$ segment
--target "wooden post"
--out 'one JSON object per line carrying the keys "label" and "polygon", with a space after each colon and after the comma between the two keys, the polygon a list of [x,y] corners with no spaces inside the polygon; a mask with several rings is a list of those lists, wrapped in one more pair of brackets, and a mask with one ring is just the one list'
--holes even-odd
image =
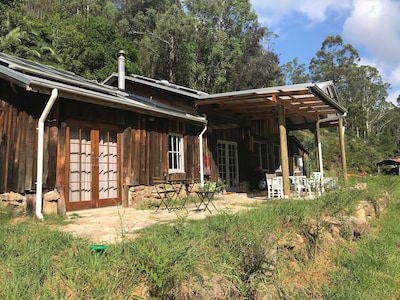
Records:
{"label": "wooden post", "polygon": [[340,144],[341,154],[341,158],[343,174],[344,183],[346,187],[348,186],[347,167],[345,150],[344,135],[343,117],[341,115],[339,118],[339,129],[338,127],[339,133]]}
{"label": "wooden post", "polygon": [[57,214],[60,215],[64,216],[66,215],[66,211],[65,194],[65,187],[63,186],[59,186],[61,187],[57,187],[57,190],[60,195],[60,199],[58,199],[57,205]]}
{"label": "wooden post", "polygon": [[284,193],[285,197],[289,197],[290,196],[290,192],[289,169],[288,154],[287,133],[286,128],[285,109],[283,104],[281,105],[280,105],[278,110],[279,116],[279,125],[280,139],[281,161],[282,172],[283,182]]}
{"label": "wooden post", "polygon": [[129,185],[125,184],[123,185],[122,202],[122,206],[126,208],[127,207],[129,207]]}

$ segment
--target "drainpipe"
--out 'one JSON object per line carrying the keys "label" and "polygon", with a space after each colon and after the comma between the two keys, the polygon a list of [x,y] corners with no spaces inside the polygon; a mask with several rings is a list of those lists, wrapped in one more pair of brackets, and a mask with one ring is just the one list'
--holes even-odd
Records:
{"label": "drainpipe", "polygon": [[322,151],[321,141],[320,136],[320,124],[325,122],[336,121],[340,119],[336,116],[334,117],[332,117],[323,119],[319,119],[316,123],[317,144],[318,156],[318,161],[319,171],[321,175],[321,192],[324,193],[324,186],[323,182],[324,178],[323,170]]}
{"label": "drainpipe", "polygon": [[121,49],[118,53],[118,88],[122,90],[125,90],[125,52],[122,50]]}
{"label": "drainpipe", "polygon": [[44,145],[43,147],[44,141],[44,123],[57,97],[58,93],[58,89],[53,89],[50,97],[39,119],[38,126],[38,146],[37,167],[37,171],[36,194],[36,215],[39,220],[43,221],[42,208],[42,202],[43,168],[43,151]]}
{"label": "drainpipe", "polygon": [[203,136],[207,129],[207,123],[206,125],[205,123],[204,128],[198,137],[199,141],[199,152],[200,170],[200,185],[203,186],[204,186],[204,171],[203,154]]}

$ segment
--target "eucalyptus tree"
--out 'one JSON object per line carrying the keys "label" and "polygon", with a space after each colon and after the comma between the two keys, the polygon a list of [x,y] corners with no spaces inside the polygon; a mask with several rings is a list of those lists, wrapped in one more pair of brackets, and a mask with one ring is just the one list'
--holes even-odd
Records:
{"label": "eucalyptus tree", "polygon": [[354,71],[360,60],[358,52],[351,44],[344,44],[342,37],[338,35],[334,36],[327,36],[323,42],[320,50],[317,51],[315,57],[311,59],[309,67],[310,74],[312,81],[316,82],[332,80],[339,92],[344,105],[346,106],[353,101],[358,101],[354,97],[354,92],[351,88],[351,84]]}
{"label": "eucalyptus tree", "polygon": [[[266,87],[273,85],[280,85],[282,82],[282,71],[279,65],[279,59],[277,54],[276,54],[269,48],[270,40],[276,37],[276,35],[270,32],[268,32],[266,27],[256,27],[251,31],[249,30],[246,34],[239,58],[237,62],[234,70],[231,74],[231,85],[229,89],[241,90]],[[267,41],[266,43],[260,42],[264,40]]]}
{"label": "eucalyptus tree", "polygon": [[190,19],[182,10],[179,4],[173,4],[164,11],[157,11],[153,8],[149,8],[144,12],[139,12],[135,19],[136,24],[136,28],[130,32],[134,34],[134,40],[138,48],[139,63],[145,75],[154,78],[165,79],[173,83],[178,83],[182,85],[188,85],[189,81],[188,72],[191,64],[190,51],[191,36],[193,35],[193,29],[191,25]]}
{"label": "eucalyptus tree", "polygon": [[195,31],[193,35],[193,40],[195,63],[193,70],[194,80],[191,86],[209,92],[222,92],[230,90],[266,86],[279,76],[278,57],[269,49],[263,48],[261,44],[264,38],[269,38],[272,34],[259,26],[258,17],[248,0],[182,0],[184,11],[191,17]]}
{"label": "eucalyptus tree", "polygon": [[352,104],[353,109],[353,113],[357,113],[359,119],[365,120],[361,127],[363,129],[363,136],[366,140],[371,134],[382,135],[384,124],[390,124],[390,118],[387,118],[389,112],[392,106],[386,99],[388,95],[387,90],[391,86],[387,83],[383,82],[378,70],[371,66],[363,66],[356,67],[353,82],[354,80],[354,91],[357,95],[358,101]]}
{"label": "eucalyptus tree", "polygon": [[310,81],[310,76],[307,72],[307,68],[305,63],[299,63],[299,62],[298,58],[294,58],[293,60],[288,62],[282,66],[282,72],[284,76],[285,80],[285,84],[294,84],[305,83]]}
{"label": "eucalyptus tree", "polygon": [[312,80],[317,81],[333,80],[339,94],[342,104],[348,109],[347,126],[351,132],[357,136],[370,141],[382,132],[384,132],[382,127],[391,123],[385,121],[391,108],[389,103],[386,101],[389,84],[383,81],[377,69],[371,66],[359,66],[360,57],[357,51],[351,44],[344,44],[341,36],[328,36],[323,42],[321,48],[311,60],[309,68]]}

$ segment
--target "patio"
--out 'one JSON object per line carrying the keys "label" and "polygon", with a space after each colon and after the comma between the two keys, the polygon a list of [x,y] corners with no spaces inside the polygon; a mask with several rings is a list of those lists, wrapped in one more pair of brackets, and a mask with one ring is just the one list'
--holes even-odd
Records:
{"label": "patio", "polygon": [[[155,210],[157,209],[138,210],[131,207],[125,208],[121,206],[116,206],[101,208],[76,211],[67,213],[67,217],[72,223],[60,226],[58,229],[80,237],[87,238],[91,243],[98,244],[111,244],[135,238],[137,230],[153,225],[160,222],[167,222],[172,221],[187,214],[187,219],[202,219],[217,214],[214,207],[210,206],[213,215],[208,210],[202,211],[197,211],[194,203],[187,206],[188,213],[184,210],[176,210],[170,212],[166,209]],[[234,214],[238,212],[251,209],[252,205],[266,201],[266,196],[262,194],[229,193],[222,195],[217,195],[214,203],[219,212]]]}

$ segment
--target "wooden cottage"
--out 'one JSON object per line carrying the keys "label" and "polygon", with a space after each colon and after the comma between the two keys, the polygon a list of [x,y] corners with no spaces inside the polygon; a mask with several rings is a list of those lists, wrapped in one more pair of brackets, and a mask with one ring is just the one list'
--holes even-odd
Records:
{"label": "wooden cottage", "polygon": [[[306,158],[308,153],[290,133],[294,131],[307,129],[315,133],[318,157],[319,170],[323,173],[322,152],[319,133],[321,127],[339,127],[339,135],[342,146],[340,150],[345,175],[347,173],[344,153],[343,120],[347,111],[339,104],[333,83],[330,81],[316,84],[310,83],[231,92],[211,95],[173,84],[163,80],[157,80],[135,75],[131,75],[123,78],[126,90],[150,98],[181,109],[186,109],[190,112],[206,116],[208,121],[207,129],[203,136],[205,148],[203,152],[205,156],[210,162],[211,172],[216,173],[225,181],[228,191],[240,191],[242,186],[248,186],[250,182],[254,184],[267,173],[276,173],[283,176],[285,180],[285,193],[288,197],[290,193],[289,175],[307,174]],[[105,84],[117,86],[119,74],[115,73],[105,80]]]}
{"label": "wooden cottage", "polygon": [[195,114],[196,110],[192,108],[193,114],[176,106],[158,102],[153,99],[87,80],[72,73],[23,59],[0,53],[0,193],[14,192],[29,195],[36,200],[36,215],[41,218],[42,193],[48,191],[57,191],[60,195],[58,207],[59,213],[74,210],[112,205],[123,202],[127,203],[127,188],[136,185],[151,185],[154,177],[160,177],[166,174],[183,174],[188,177],[199,177],[199,137],[207,123],[206,118]]}
{"label": "wooden cottage", "polygon": [[72,73],[23,59],[0,53],[0,193],[17,192],[36,200],[36,214],[41,219],[43,192],[56,191],[60,196],[58,203],[59,212],[107,206],[117,203],[130,204],[129,188],[151,186],[156,178],[194,178],[202,183],[205,174],[218,174],[225,182],[228,191],[243,191],[247,184],[258,180],[266,173],[278,173],[283,176],[285,195],[290,195],[289,175],[307,173],[305,157],[309,154],[289,133],[295,130],[308,129],[315,133],[319,168],[323,171],[322,149],[319,140],[319,128],[325,126],[339,126],[340,149],[345,175],[346,171],[343,137],[343,121],[346,111],[338,102],[332,82],[302,84],[232,92],[212,95],[166,82],[135,75],[125,76],[123,52],[119,58],[119,72],[112,75],[102,84],[85,79]]}

